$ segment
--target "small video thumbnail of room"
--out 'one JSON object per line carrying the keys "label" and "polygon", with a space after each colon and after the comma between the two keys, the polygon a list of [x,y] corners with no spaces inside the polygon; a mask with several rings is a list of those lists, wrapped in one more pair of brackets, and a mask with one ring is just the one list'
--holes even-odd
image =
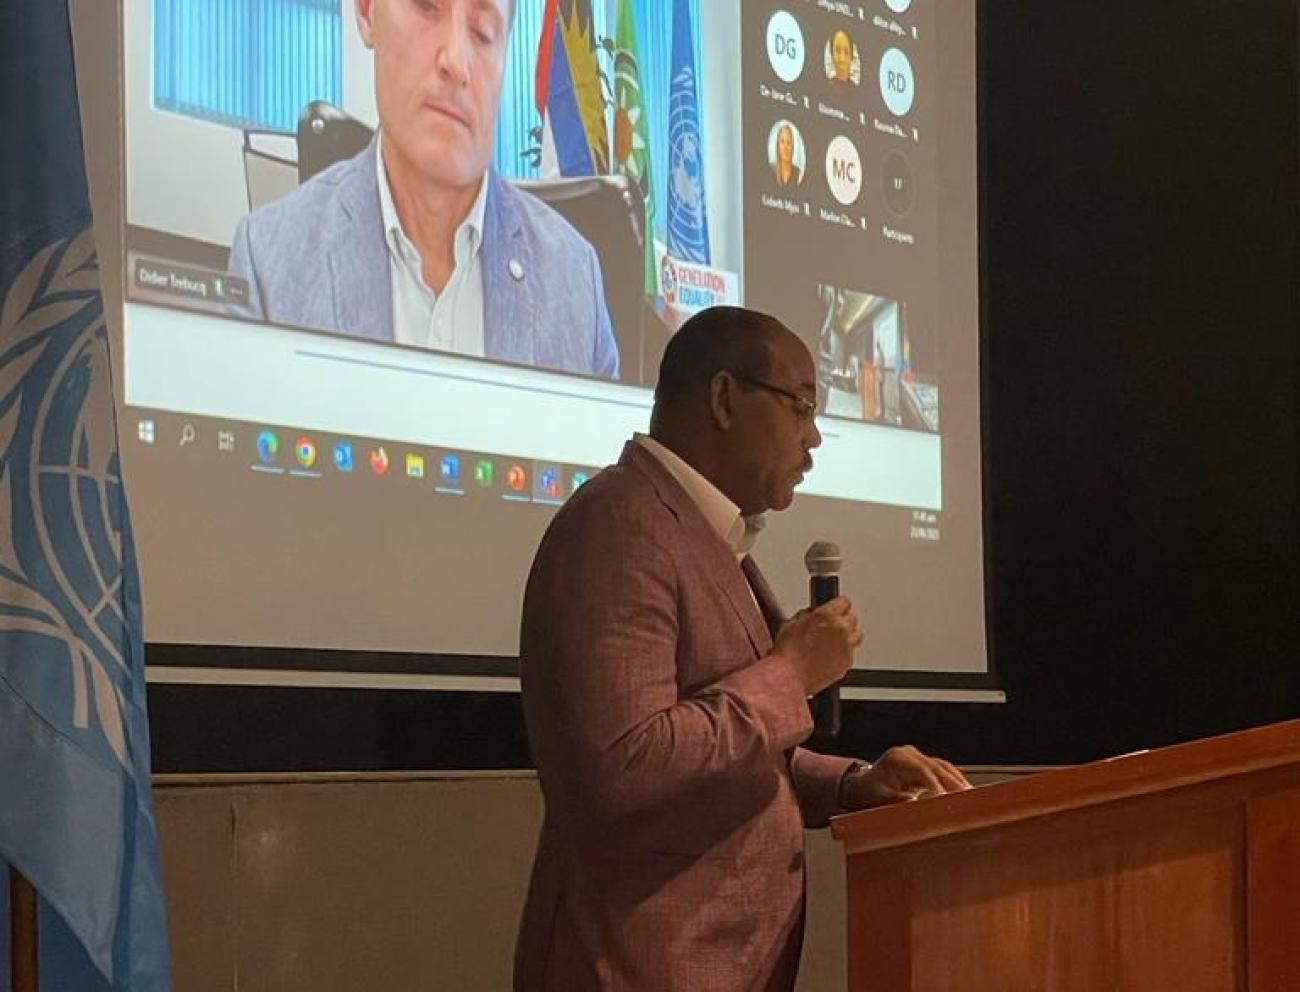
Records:
{"label": "small video thumbnail of room", "polygon": [[817,344],[819,387],[824,415],[834,417],[939,433],[939,381],[933,370],[917,366],[907,304],[872,292],[821,285],[818,290],[823,309]]}

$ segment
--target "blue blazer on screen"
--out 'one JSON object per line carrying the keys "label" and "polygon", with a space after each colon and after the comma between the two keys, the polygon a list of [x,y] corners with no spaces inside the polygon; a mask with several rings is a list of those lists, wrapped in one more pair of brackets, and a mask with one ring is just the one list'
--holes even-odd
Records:
{"label": "blue blazer on screen", "polygon": [[[248,303],[229,308],[230,313],[274,323],[332,331],[384,341],[395,340],[389,265],[378,190],[374,142],[362,152],[316,175],[292,193],[245,216],[237,226],[228,269],[249,283]],[[489,172],[481,252],[484,306],[484,344],[487,357],[544,368],[617,378],[619,357],[606,304],[599,262],[592,246],[556,211]]]}

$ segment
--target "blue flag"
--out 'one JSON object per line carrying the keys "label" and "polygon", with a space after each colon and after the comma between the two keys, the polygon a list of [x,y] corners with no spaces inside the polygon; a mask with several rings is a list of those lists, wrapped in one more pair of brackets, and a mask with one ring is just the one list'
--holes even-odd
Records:
{"label": "blue flag", "polygon": [[[40,892],[45,916],[62,925],[42,934],[42,977],[49,986],[153,992],[170,988],[168,944],[150,790],[150,768],[138,577],[121,479],[106,329],[85,175],[67,0],[0,6],[0,250],[0,858],[22,872]],[[66,977],[88,963],[94,969],[74,981]],[[70,951],[51,960],[50,949],[62,946]],[[61,945],[60,932],[76,939]]]}
{"label": "blue flag", "polygon": [[710,264],[711,256],[703,176],[703,163],[698,90],[694,53],[694,27],[689,0],[674,0],[669,113],[669,166],[667,208],[668,252],[682,261]]}

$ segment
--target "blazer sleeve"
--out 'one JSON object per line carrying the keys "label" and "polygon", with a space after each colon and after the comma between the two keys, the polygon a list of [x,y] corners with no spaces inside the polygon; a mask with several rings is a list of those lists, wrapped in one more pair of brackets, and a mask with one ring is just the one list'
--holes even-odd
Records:
{"label": "blazer sleeve", "polygon": [[825,827],[831,817],[845,811],[839,802],[840,788],[844,777],[852,767],[860,763],[848,758],[821,754],[798,746],[792,751],[790,767],[804,825],[812,829]]}
{"label": "blazer sleeve", "polygon": [[601,267],[598,257],[594,249],[588,246],[587,251],[593,290],[593,305],[596,319],[594,352],[592,358],[592,374],[616,380],[620,373],[620,357],[607,306]]}
{"label": "blazer sleeve", "polygon": [[747,664],[741,658],[731,673],[679,699],[677,656],[679,614],[677,570],[661,536],[677,522],[664,506],[659,517],[614,504],[587,518],[581,527],[553,528],[542,549],[526,594],[521,652],[525,714],[536,755],[590,814],[614,820],[667,804],[711,782],[759,780],[812,730],[801,684],[791,665],[772,655]]}
{"label": "blazer sleeve", "polygon": [[224,308],[227,313],[255,320],[265,320],[265,311],[253,254],[250,230],[251,215],[246,215],[238,222],[228,262],[229,273],[246,281],[248,285],[248,300],[241,304],[227,304]]}

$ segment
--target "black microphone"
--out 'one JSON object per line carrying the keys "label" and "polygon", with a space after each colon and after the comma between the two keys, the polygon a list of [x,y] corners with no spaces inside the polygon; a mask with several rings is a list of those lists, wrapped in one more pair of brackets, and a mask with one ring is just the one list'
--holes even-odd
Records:
{"label": "black microphone", "polygon": [[[810,546],[805,555],[805,562],[810,578],[810,607],[816,608],[839,596],[839,572],[842,565],[841,551],[835,543],[819,541]],[[838,736],[841,728],[840,684],[836,682],[815,694],[810,703],[810,708],[814,724],[814,739],[823,744],[828,743]]]}

